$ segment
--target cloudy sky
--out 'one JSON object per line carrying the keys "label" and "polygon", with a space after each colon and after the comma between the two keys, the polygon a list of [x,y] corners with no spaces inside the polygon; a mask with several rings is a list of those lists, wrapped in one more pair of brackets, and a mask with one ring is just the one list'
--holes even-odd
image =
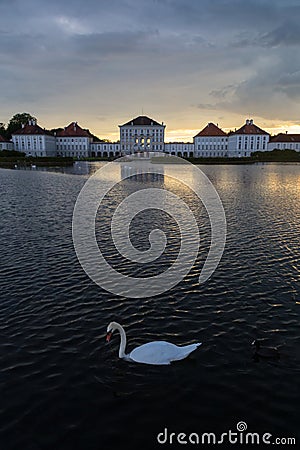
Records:
{"label": "cloudy sky", "polygon": [[118,139],[118,126],[143,113],[167,125],[166,140],[191,140],[193,135],[211,121],[226,130],[241,126],[248,117],[253,118],[256,124],[273,133],[280,131],[300,132],[300,0],[50,0],[0,0],[0,122],[7,122],[15,112],[28,112],[37,117],[40,125],[47,128],[64,126],[75,120],[102,138]]}

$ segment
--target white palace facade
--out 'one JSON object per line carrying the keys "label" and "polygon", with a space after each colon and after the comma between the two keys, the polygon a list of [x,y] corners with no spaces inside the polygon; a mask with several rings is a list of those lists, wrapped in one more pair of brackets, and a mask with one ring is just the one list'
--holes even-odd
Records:
{"label": "white palace facade", "polygon": [[0,135],[0,151],[5,150],[9,150],[7,151],[13,150],[13,144],[12,142],[5,139]]}
{"label": "white palace facade", "polygon": [[288,149],[300,151],[300,135],[294,134],[282,134],[272,137],[265,131],[254,124],[252,119],[247,119],[244,125],[238,129],[227,133],[213,123],[209,123],[193,138],[193,142],[175,142],[165,143],[165,132],[166,124],[158,122],[146,116],[139,116],[120,126],[120,140],[116,142],[110,142],[106,140],[102,140],[91,134],[89,130],[81,128],[76,121],[54,133],[42,128],[33,120],[14,133],[12,137],[12,142],[14,150],[25,152],[27,156],[54,156],[71,157],[79,159],[89,157],[115,157],[133,154],[148,155],[152,152],[160,152],[182,157],[250,157],[252,152],[259,151],[269,151],[275,149]]}

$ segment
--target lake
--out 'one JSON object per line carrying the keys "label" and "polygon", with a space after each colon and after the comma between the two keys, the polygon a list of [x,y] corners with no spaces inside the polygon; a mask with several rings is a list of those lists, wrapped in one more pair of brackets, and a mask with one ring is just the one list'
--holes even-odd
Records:
{"label": "lake", "polygon": [[[299,437],[300,286],[300,164],[199,165],[214,185],[223,203],[227,222],[226,246],[219,266],[207,282],[199,286],[198,279],[210,243],[210,227],[207,215],[194,193],[179,184],[168,182],[168,164],[158,176],[137,175],[116,185],[101,206],[97,219],[97,237],[100,248],[116,269],[140,277],[160,273],[173,263],[180,246],[177,227],[171,217],[152,210],[135,218],[131,227],[132,242],[141,250],[148,249],[149,229],[161,227],[168,238],[166,253],[156,262],[143,265],[124,261],[117,252],[109,235],[112,213],[118,202],[129,194],[146,187],[170,188],[186,201],[199,223],[201,245],[198,257],[189,273],[180,283],[160,295],[136,298],[115,295],[101,288],[86,275],[77,258],[72,241],[72,218],[75,201],[89,175],[104,163],[78,163],[72,168],[45,170],[0,170],[0,246],[1,250],[0,307],[0,448],[4,450],[79,449],[115,449],[123,447],[133,449],[174,448],[180,445],[158,443],[157,436],[164,442],[166,434],[175,433],[196,434],[237,432],[237,423],[245,422],[248,432],[272,434],[271,443],[277,438]],[[151,366],[123,361],[118,358],[119,336],[114,336],[109,344],[105,343],[106,327],[111,320],[119,321],[127,332],[128,350],[152,340],[165,340],[181,345],[201,341],[202,345],[186,359],[167,366]],[[262,346],[279,347],[280,358],[253,358],[252,340],[261,338]],[[182,171],[189,171],[188,166],[182,166]]]}

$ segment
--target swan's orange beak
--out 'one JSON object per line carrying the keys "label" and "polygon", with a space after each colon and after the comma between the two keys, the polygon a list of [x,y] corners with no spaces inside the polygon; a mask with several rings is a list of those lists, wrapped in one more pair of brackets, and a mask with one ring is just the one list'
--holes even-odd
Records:
{"label": "swan's orange beak", "polygon": [[110,332],[107,333],[106,338],[106,342],[109,342],[111,338],[112,334],[111,330]]}

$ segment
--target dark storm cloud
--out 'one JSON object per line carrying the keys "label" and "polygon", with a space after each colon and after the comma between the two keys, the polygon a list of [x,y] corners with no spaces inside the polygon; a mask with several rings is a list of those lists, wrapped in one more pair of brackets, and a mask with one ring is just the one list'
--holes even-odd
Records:
{"label": "dark storm cloud", "polygon": [[97,33],[85,35],[78,35],[73,38],[74,51],[88,58],[92,57],[95,58],[105,56],[127,56],[136,52],[144,51],[148,40],[149,34],[141,31],[137,32],[129,31],[123,31],[121,32],[115,32]]}
{"label": "dark storm cloud", "polygon": [[233,46],[238,48],[249,47],[264,47],[268,48],[279,47],[285,47],[296,46],[300,44],[300,25],[291,20],[286,22],[280,26],[265,33],[256,33],[253,37],[253,33],[244,32],[236,36],[232,43]]}
{"label": "dark storm cloud", "polygon": [[51,103],[58,107],[66,107],[74,101],[73,95],[74,89],[93,99],[95,89],[106,103],[118,104],[121,86],[123,96],[127,95],[133,103],[140,95],[158,103],[163,99],[172,108],[187,108],[191,105],[198,105],[198,110],[220,110],[242,114],[250,109],[262,117],[272,116],[267,104],[276,110],[276,116],[286,118],[289,113],[294,117],[299,116],[299,110],[294,102],[298,101],[300,61],[296,46],[300,44],[300,6],[298,0],[117,0],[104,1],[98,0],[26,0],[0,0],[0,48],[1,68],[0,100],[7,104],[9,95],[14,105],[20,98],[26,101]]}
{"label": "dark storm cloud", "polygon": [[261,44],[264,46],[274,47],[279,46],[294,46],[300,44],[300,24],[290,21],[277,28],[261,36]]}
{"label": "dark storm cloud", "polygon": [[[299,121],[300,79],[300,71],[293,71],[289,69],[284,72],[283,67],[279,65],[276,67],[267,67],[246,80],[236,84],[228,89],[212,91],[209,96],[216,101],[210,105],[210,109],[220,109],[241,114],[247,112],[255,116],[255,115],[269,119],[278,119]],[[202,104],[198,106],[202,109]]]}

